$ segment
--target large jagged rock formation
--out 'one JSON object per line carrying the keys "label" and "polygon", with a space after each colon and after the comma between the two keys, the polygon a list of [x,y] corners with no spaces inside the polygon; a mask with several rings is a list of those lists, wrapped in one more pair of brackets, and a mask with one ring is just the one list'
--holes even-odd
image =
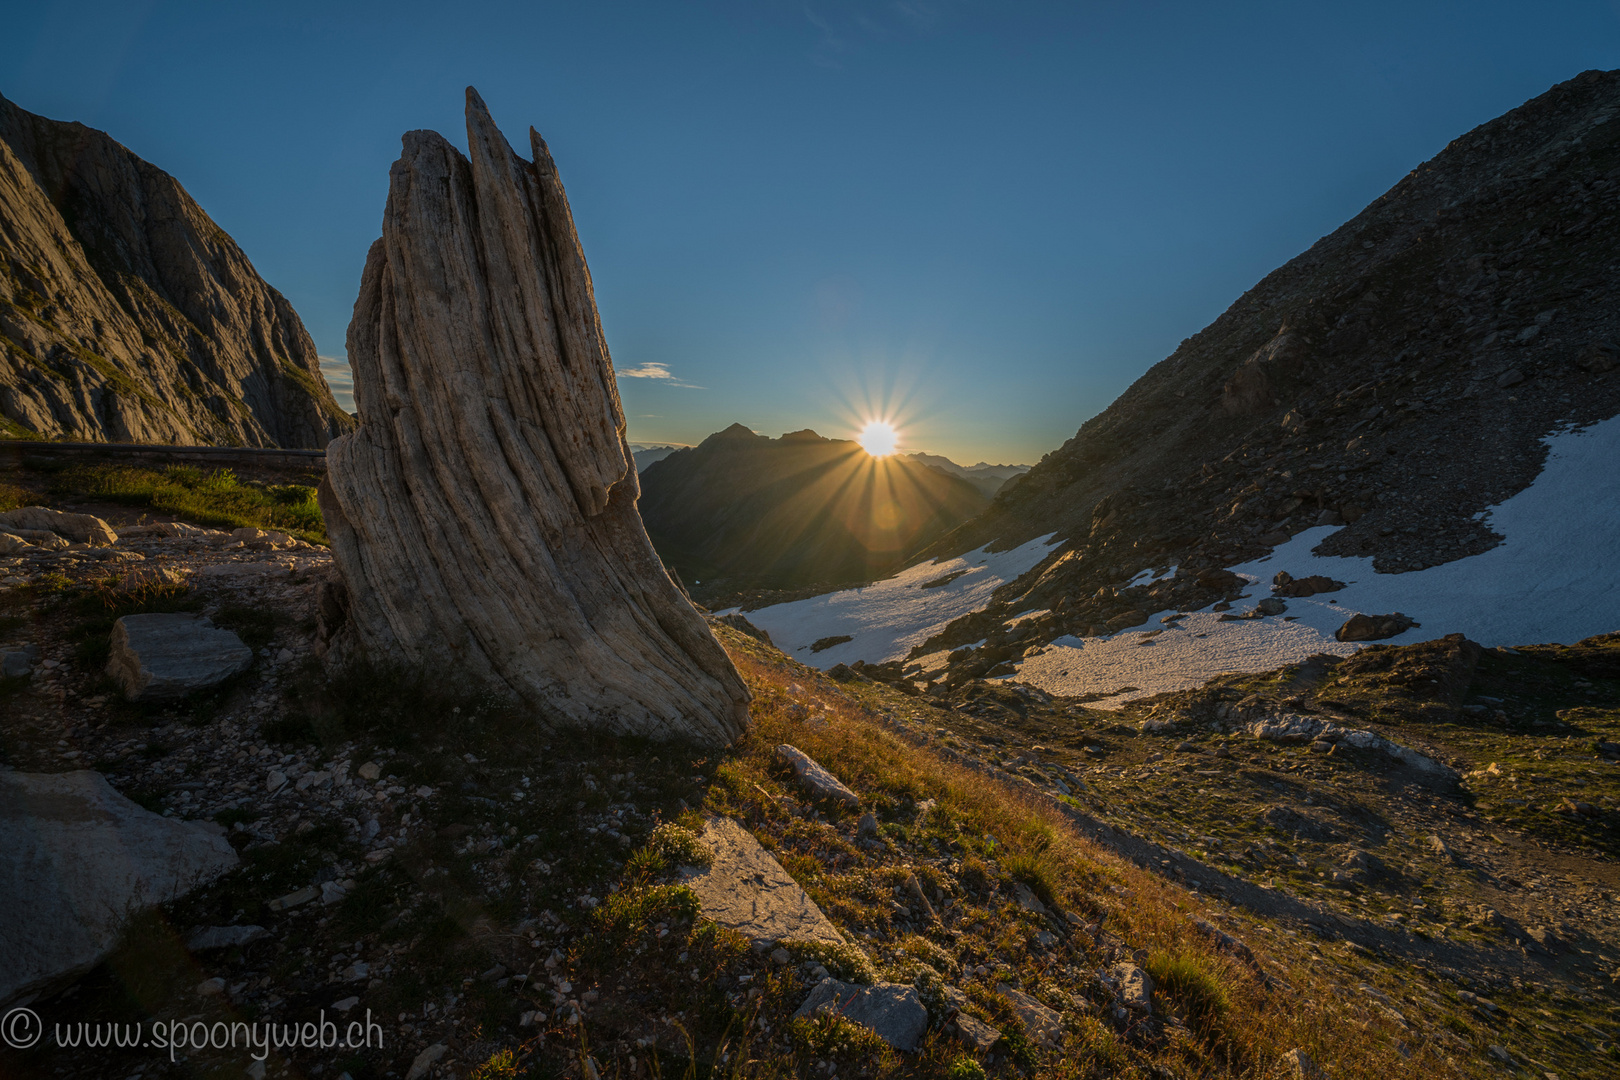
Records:
{"label": "large jagged rock formation", "polygon": [[347,596],[327,598],[322,622],[344,619],[331,638],[333,661],[360,649],[372,656],[447,669],[513,694],[555,722],[628,734],[723,744],[745,730],[749,693],[707,626],[665,573],[637,513],[638,483],[588,271],[560,180],[545,144],[531,129],[532,163],[515,155],[470,87],[466,111],[471,162],[436,132],[410,131],[391,173],[382,237],[370,250],[347,342],[363,425],[330,445],[321,501]]}
{"label": "large jagged rock formation", "polygon": [[0,437],[61,437],[82,440],[316,448],[355,426],[323,382],[314,343],[286,299],[260,278],[236,243],[213,222],[174,179],[97,130],[35,116],[0,97]]}

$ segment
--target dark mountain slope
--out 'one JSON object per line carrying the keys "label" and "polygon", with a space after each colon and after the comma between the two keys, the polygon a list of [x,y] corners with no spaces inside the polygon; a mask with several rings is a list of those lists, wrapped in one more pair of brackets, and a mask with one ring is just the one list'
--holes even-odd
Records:
{"label": "dark mountain slope", "polygon": [[875,460],[853,441],[829,440],[807,429],[772,440],[736,424],[691,448],[680,450],[649,466],[641,475],[640,512],[657,551],[689,581],[722,578],[732,587],[790,588],[807,584],[869,580],[894,568],[902,557],[982,510],[987,501],[967,480],[898,456]]}
{"label": "dark mountain slope", "polygon": [[37,117],[0,97],[0,436],[317,448],[354,425],[338,406],[321,376],[314,344],[288,301],[260,278],[240,249],[202,210],[175,179],[93,128]]}
{"label": "dark mountain slope", "polygon": [[[1530,484],[1546,456],[1540,438],[1562,422],[1591,423],[1620,411],[1620,72],[1581,74],[1454,141],[1341,228],[1268,276],[997,498],[989,511],[932,547],[931,554],[954,554],[990,541],[1005,547],[1052,531],[1067,539],[1046,562],[1002,591],[997,608],[946,633],[946,642],[974,640],[1009,611],[1063,605],[1041,625],[1020,628],[1030,638],[1085,630],[1145,605],[1209,601],[1198,572],[1253,557],[1312,524],[1350,523],[1320,548],[1326,553],[1371,555],[1382,573],[1414,570],[1485,550],[1500,540],[1472,517]],[[1152,598],[1115,591],[1136,570],[1173,564],[1182,571]]]}

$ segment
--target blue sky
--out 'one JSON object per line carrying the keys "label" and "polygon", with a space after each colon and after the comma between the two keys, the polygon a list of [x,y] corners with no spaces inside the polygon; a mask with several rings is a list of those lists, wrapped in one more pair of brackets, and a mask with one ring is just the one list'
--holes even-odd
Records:
{"label": "blue sky", "polygon": [[1035,461],[1262,276],[1337,226],[1452,138],[1585,69],[1620,67],[1620,16],[1615,3],[959,3],[952,0],[520,3],[8,3],[0,92],[34,112],[97,126],[178,178],[300,312],[323,355],[339,357],[366,250],[378,232],[389,170],[405,129],[434,128],[463,144],[462,87],[475,84],[516,146],[533,123],[557,156],[593,274],[634,440],[692,442],[735,421],[770,435],[805,427],[844,437],[875,412],[898,417],[907,446],[970,461]]}

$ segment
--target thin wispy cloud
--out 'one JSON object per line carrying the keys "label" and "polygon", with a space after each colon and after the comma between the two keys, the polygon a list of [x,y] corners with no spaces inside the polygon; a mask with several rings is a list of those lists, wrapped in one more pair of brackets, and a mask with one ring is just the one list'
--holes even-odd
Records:
{"label": "thin wispy cloud", "polygon": [[347,358],[319,356],[319,365],[322,376],[326,381],[340,407],[351,414],[355,412],[352,371]]}
{"label": "thin wispy cloud", "polygon": [[676,387],[702,389],[703,387],[679,379],[669,368],[667,364],[658,362],[647,362],[634,367],[621,369],[616,372],[618,378],[632,378],[657,380],[667,385]]}
{"label": "thin wispy cloud", "polygon": [[840,67],[841,59],[868,42],[891,41],[905,36],[931,32],[948,13],[944,8],[957,6],[952,0],[807,0],[802,9],[804,18],[818,34],[818,39],[811,52],[812,61],[824,67]]}

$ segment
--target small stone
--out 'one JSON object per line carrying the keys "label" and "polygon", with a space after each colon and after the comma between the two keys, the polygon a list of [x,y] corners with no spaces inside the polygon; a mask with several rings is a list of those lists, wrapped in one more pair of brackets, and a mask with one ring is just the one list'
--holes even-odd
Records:
{"label": "small stone", "polygon": [[1033,997],[1020,991],[1006,983],[997,984],[996,991],[1011,1004],[1014,1011],[1024,1023],[1028,1037],[1039,1046],[1054,1047],[1061,1043],[1062,1033],[1061,1015]]}
{"label": "small stone", "polygon": [[360,1002],[359,996],[350,996],[333,1003],[332,1008],[340,1014],[345,1014]]}
{"label": "small stone", "polygon": [[265,785],[267,792],[274,793],[279,790],[286,784],[288,779],[285,773],[279,770],[271,770],[267,775]]}
{"label": "small stone", "polygon": [[841,802],[850,807],[858,807],[860,798],[823,767],[801,751],[791,745],[783,744],[776,748],[777,755],[793,768],[802,787],[815,799],[828,799]]}
{"label": "small stone", "polygon": [[969,1014],[959,1012],[954,1021],[958,1037],[969,1047],[980,1053],[988,1052],[1002,1037],[1002,1033],[991,1025]]}
{"label": "small stone", "polygon": [[260,940],[269,936],[265,928],[255,925],[243,925],[241,926],[207,927],[196,929],[187,941],[187,947],[193,952],[241,946]]}
{"label": "small stone", "polygon": [[1115,966],[1111,971],[1120,984],[1120,1001],[1126,1008],[1146,1014],[1152,1014],[1151,996],[1154,988],[1154,983],[1150,975],[1143,969],[1132,963],[1122,963]]}
{"label": "small stone", "polygon": [[1047,909],[1045,905],[1024,882],[1014,882],[1013,887],[1014,898],[1023,909],[1039,914],[1045,914]]}
{"label": "small stone", "polygon": [[871,986],[847,984],[828,977],[820,981],[793,1016],[798,1019],[829,1012],[870,1029],[891,1046],[905,1052],[913,1051],[928,1025],[928,1012],[914,986],[891,983],[881,983]]}
{"label": "small stone", "polygon": [[1513,1059],[1507,1050],[1502,1046],[1498,1044],[1491,1044],[1488,1048],[1488,1052],[1490,1056],[1506,1064],[1512,1064]]}
{"label": "small stone", "polygon": [[406,1074],[405,1080],[418,1080],[427,1074],[431,1067],[443,1057],[449,1048],[443,1043],[436,1043],[426,1048],[417,1055]]}
{"label": "small stone", "polygon": [[268,902],[267,907],[273,911],[281,911],[300,906],[313,900],[321,894],[314,886],[308,886]]}
{"label": "small stone", "polygon": [[1280,1073],[1284,1080],[1326,1080],[1326,1075],[1323,1071],[1303,1049],[1295,1048],[1283,1054],[1279,1060]]}
{"label": "small stone", "polygon": [[870,813],[864,813],[859,821],[857,835],[862,838],[877,836],[878,826],[875,816]]}
{"label": "small stone", "polygon": [[201,996],[216,996],[222,994],[225,989],[225,982],[223,978],[216,977],[204,981],[196,987],[196,992]]}
{"label": "small stone", "polygon": [[786,948],[777,947],[770,954],[770,959],[775,963],[779,965],[785,965],[791,962],[791,955]]}
{"label": "small stone", "polygon": [[381,769],[378,763],[368,761],[360,766],[356,774],[361,778],[370,781],[375,781],[380,777]]}

